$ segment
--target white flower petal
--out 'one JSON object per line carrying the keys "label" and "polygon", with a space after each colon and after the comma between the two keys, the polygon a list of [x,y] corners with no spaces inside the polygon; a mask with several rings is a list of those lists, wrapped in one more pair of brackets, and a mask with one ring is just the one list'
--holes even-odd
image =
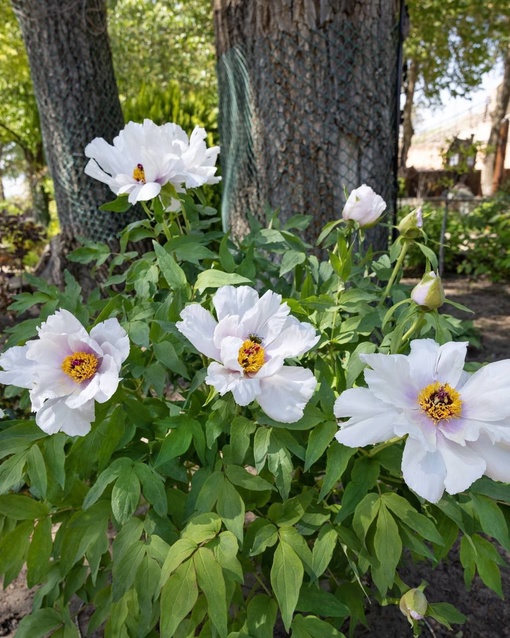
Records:
{"label": "white flower petal", "polygon": [[218,289],[213,298],[213,304],[216,310],[218,321],[221,321],[225,316],[234,315],[241,317],[258,302],[258,293],[252,288],[248,286],[241,286],[237,287],[229,286],[223,286]]}
{"label": "white flower petal", "polygon": [[42,430],[49,434],[54,434],[61,431],[71,436],[84,436],[91,430],[91,423],[94,419],[94,412],[95,408],[93,400],[76,409],[69,408],[65,403],[65,399],[48,399],[43,406],[36,414],[36,423]]}
{"label": "white flower petal", "polygon": [[449,342],[441,346],[431,339],[422,339],[411,341],[411,352],[409,356],[410,372],[413,379],[420,390],[434,382],[439,381],[443,383],[447,383],[454,388],[457,387],[462,374],[467,348],[467,342],[456,343]]}
{"label": "white flower petal", "polygon": [[255,377],[252,378],[245,376],[237,382],[231,389],[235,401],[239,406],[244,406],[248,405],[257,398],[261,391],[261,385],[259,379]]}
{"label": "white flower petal", "polygon": [[269,356],[280,356],[283,358],[296,357],[310,350],[320,339],[312,325],[308,323],[302,323],[298,321],[293,317],[288,317],[281,333],[270,343],[265,348]]}
{"label": "white flower petal", "polygon": [[365,379],[370,389],[376,397],[385,402],[401,408],[415,408],[418,392],[410,377],[408,357],[401,355],[369,354],[361,354],[359,358],[373,369],[366,368],[364,372]]}
{"label": "white flower petal", "polygon": [[29,341],[23,346],[15,346],[10,348],[0,356],[0,365],[4,370],[0,372],[0,383],[23,388],[31,388],[34,381],[34,375],[37,368],[36,362],[27,359],[27,352],[33,342]]}
{"label": "white flower petal", "polygon": [[451,494],[455,494],[465,491],[475,481],[483,475],[486,469],[486,461],[475,450],[467,446],[460,446],[448,440],[441,436],[438,436],[438,450],[442,455],[447,472],[447,474],[444,482],[446,491]]}
{"label": "white flower petal", "polygon": [[96,341],[106,354],[112,355],[119,366],[129,356],[130,347],[129,338],[124,328],[122,328],[117,319],[112,318],[102,322],[93,327],[90,333],[90,337]]}
{"label": "white flower petal", "polygon": [[220,360],[229,370],[240,373],[244,371],[238,360],[240,350],[243,344],[243,340],[237,337],[226,337],[221,341]]}
{"label": "white flower petal", "polygon": [[260,384],[261,391],[257,399],[261,408],[270,418],[283,423],[292,423],[299,420],[303,415],[304,410],[316,387],[317,381],[311,370],[299,367],[284,366],[278,373],[270,377],[261,379]]}
{"label": "white flower petal", "polygon": [[442,497],[444,490],[444,483],[446,476],[446,469],[442,454],[437,450],[433,452],[426,452],[417,440],[408,438],[404,448],[402,463],[403,478],[407,485],[417,494],[428,501],[436,504]]}
{"label": "white flower petal", "polygon": [[176,323],[177,328],[192,344],[197,350],[209,358],[219,360],[220,356],[219,348],[214,345],[213,338],[217,323],[212,314],[197,304],[190,304],[184,308],[181,314],[182,321]]}
{"label": "white flower petal", "polygon": [[468,446],[477,454],[484,459],[486,464],[485,475],[494,480],[510,483],[510,443],[506,442],[496,443],[492,443],[488,437],[482,435],[477,441],[468,443]]}
{"label": "white flower petal", "polygon": [[241,319],[241,325],[245,335],[254,334],[261,338],[264,346],[268,345],[279,335],[287,321],[287,317],[290,311],[286,303],[281,302],[282,296],[271,291],[267,291],[251,308],[247,309]]}
{"label": "white flower petal", "polygon": [[351,417],[349,421],[339,424],[341,429],[335,436],[339,442],[350,447],[360,447],[389,440],[395,436],[394,425],[399,416],[400,411],[375,397],[370,390],[363,388],[353,388],[345,391],[335,400],[334,411],[336,418]]}
{"label": "white flower petal", "polygon": [[154,198],[158,196],[161,190],[161,184],[154,182],[148,182],[143,184],[138,192],[137,197],[137,201],[146,201]]}
{"label": "white flower petal", "polygon": [[477,370],[462,387],[461,396],[463,403],[463,415],[470,419],[474,419],[483,422],[490,422],[502,420],[510,417],[510,403],[509,399],[510,383],[510,359],[491,363]]}
{"label": "white flower petal", "polygon": [[[208,366],[207,375],[205,379],[206,383],[213,386],[222,396],[228,392],[233,391],[237,388],[238,385],[242,384],[246,381],[250,381],[249,386],[254,391],[260,387],[258,379],[249,379],[248,377],[244,377],[238,372],[233,372],[217,362],[213,362]],[[242,395],[244,391],[240,390],[238,394]],[[252,398],[247,403],[251,402]],[[245,393],[249,391],[248,389]]]}

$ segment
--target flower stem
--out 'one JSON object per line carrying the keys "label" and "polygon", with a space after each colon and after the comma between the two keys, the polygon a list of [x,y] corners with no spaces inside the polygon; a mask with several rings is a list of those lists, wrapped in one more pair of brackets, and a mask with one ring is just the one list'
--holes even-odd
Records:
{"label": "flower stem", "polygon": [[403,437],[395,437],[391,439],[374,447],[367,455],[370,458],[374,456],[384,449],[390,446],[399,441]]}
{"label": "flower stem", "polygon": [[415,332],[418,332],[422,326],[425,320],[422,312],[421,311],[415,319],[413,323],[406,333],[402,337],[398,345],[397,352],[402,344],[409,340],[410,336]]}
{"label": "flower stem", "polygon": [[390,293],[398,273],[400,270],[404,261],[407,251],[410,245],[408,241],[404,241],[402,247],[400,254],[396,262],[393,270],[384,292],[382,297],[379,303],[379,306],[383,304]]}

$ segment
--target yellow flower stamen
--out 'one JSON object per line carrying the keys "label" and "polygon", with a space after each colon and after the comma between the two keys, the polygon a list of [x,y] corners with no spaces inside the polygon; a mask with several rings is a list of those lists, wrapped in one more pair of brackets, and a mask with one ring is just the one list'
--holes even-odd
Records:
{"label": "yellow flower stamen", "polygon": [[446,383],[436,382],[422,389],[418,396],[418,403],[424,412],[433,420],[435,425],[442,421],[446,421],[460,416],[462,412],[462,401],[460,397],[460,393]]}
{"label": "yellow flower stamen", "polygon": [[258,372],[264,364],[265,357],[264,348],[256,341],[251,338],[245,341],[239,350],[238,359],[239,364],[244,368],[245,372]]}
{"label": "yellow flower stamen", "polygon": [[133,171],[133,177],[137,182],[145,184],[146,182],[145,178],[145,174],[143,165],[139,163]]}
{"label": "yellow flower stamen", "polygon": [[65,358],[61,366],[62,370],[77,383],[80,383],[94,376],[98,367],[98,360],[96,356],[92,354],[83,352],[76,352]]}

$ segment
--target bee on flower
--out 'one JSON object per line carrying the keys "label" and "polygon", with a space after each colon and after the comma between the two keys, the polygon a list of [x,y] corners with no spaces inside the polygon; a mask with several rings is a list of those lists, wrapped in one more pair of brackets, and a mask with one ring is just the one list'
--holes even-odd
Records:
{"label": "bee on flower", "polygon": [[213,360],[208,367],[205,383],[214,386],[221,396],[230,391],[238,405],[245,406],[255,400],[269,417],[282,423],[291,423],[300,419],[317,383],[312,371],[302,367],[285,365],[285,359],[296,357],[310,350],[320,338],[311,324],[301,322],[289,315],[290,309],[279,294],[269,291],[260,297],[256,290],[247,286],[225,286],[218,289],[213,298],[217,319],[199,304],[189,304],[181,313],[181,321],[176,324],[178,329],[193,345],[198,351]]}

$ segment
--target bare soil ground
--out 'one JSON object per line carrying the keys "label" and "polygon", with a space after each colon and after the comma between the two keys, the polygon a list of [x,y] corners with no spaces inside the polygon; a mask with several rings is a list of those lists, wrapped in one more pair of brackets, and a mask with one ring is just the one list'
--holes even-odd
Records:
{"label": "bare soil ground", "polygon": [[[477,575],[470,590],[466,591],[463,582],[463,570],[458,557],[458,549],[454,548],[447,559],[435,569],[424,563],[406,568],[400,575],[409,586],[417,586],[424,580],[430,583],[425,592],[431,602],[448,602],[456,606],[468,619],[464,625],[454,625],[452,632],[432,621],[422,629],[422,638],[510,638],[510,567],[501,568],[505,600],[501,600],[496,594],[484,586]],[[447,306],[447,312],[460,318],[473,321],[480,343],[480,348],[470,347],[468,358],[473,361],[488,362],[510,358],[510,283],[493,284],[485,280],[472,281],[466,278],[455,278],[444,281],[447,298],[471,308],[475,313],[469,314]],[[0,593],[0,637],[13,638],[21,618],[31,611],[33,592],[26,588],[24,573]],[[355,633],[355,638],[411,638],[412,632],[407,621],[395,606],[383,607],[374,602],[366,611],[370,629],[360,626]],[[83,616],[78,618],[81,633],[85,636],[87,618]],[[509,564],[510,556],[502,552]],[[101,633],[95,633],[93,638],[100,638]]]}

